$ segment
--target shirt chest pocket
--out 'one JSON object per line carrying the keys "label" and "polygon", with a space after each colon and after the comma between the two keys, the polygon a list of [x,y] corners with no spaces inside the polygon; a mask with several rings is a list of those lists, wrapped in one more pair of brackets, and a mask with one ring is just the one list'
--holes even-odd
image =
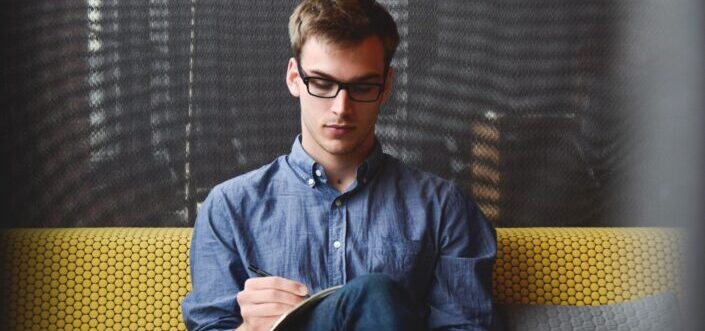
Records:
{"label": "shirt chest pocket", "polygon": [[411,286],[429,277],[433,271],[433,257],[428,249],[424,249],[421,241],[391,241],[382,241],[371,247],[370,253],[371,257],[368,261],[372,264],[369,269],[372,273],[384,273],[405,284]]}

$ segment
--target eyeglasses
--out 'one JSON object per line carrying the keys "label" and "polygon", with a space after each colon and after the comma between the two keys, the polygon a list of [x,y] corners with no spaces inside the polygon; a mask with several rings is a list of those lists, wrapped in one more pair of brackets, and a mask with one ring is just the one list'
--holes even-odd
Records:
{"label": "eyeglasses", "polygon": [[384,87],[384,82],[380,84],[376,83],[344,83],[329,79],[318,77],[313,77],[305,75],[299,61],[297,61],[297,67],[299,75],[306,86],[309,94],[316,97],[330,99],[335,98],[342,89],[348,90],[349,99],[359,102],[374,102],[378,100],[382,94]]}

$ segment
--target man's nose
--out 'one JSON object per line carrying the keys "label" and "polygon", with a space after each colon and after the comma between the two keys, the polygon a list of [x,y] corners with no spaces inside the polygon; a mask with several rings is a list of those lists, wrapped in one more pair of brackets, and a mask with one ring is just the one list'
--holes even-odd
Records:
{"label": "man's nose", "polygon": [[346,113],[351,109],[351,102],[348,91],[345,89],[341,89],[338,94],[333,100],[332,111],[339,116],[341,116]]}

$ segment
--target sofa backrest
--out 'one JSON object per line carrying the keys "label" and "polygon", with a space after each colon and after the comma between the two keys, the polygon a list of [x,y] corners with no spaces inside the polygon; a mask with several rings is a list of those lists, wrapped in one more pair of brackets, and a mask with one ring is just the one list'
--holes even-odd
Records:
{"label": "sofa backrest", "polygon": [[[179,305],[191,288],[188,254],[192,230],[187,228],[72,228],[68,229],[13,229],[1,233],[2,249],[0,298],[9,330],[185,330]],[[597,305],[614,303],[680,289],[681,233],[670,229],[618,228],[498,228],[498,257],[494,272],[494,298],[497,303],[522,303],[582,305]]]}
{"label": "sofa backrest", "polygon": [[550,304],[571,305],[597,305],[612,304],[666,292],[673,292],[680,295],[682,280],[682,234],[679,230],[660,228],[515,228],[497,229],[498,243],[497,261],[494,268],[493,295],[496,303]]}

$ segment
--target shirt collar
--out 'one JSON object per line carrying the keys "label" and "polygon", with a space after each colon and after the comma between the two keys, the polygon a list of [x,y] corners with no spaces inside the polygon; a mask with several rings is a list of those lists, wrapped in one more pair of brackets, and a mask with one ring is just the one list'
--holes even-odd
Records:
{"label": "shirt collar", "polygon": [[[325,173],[323,167],[307,154],[301,143],[301,135],[299,134],[293,143],[291,152],[288,156],[288,162],[296,174],[306,183],[310,186],[314,186],[310,183],[315,183],[319,181],[325,181]],[[365,183],[376,174],[383,160],[383,152],[380,144],[376,138],[375,143],[372,150],[368,156],[358,168],[357,173],[357,179],[359,183]],[[317,176],[320,172],[321,176]]]}
{"label": "shirt collar", "polygon": [[358,169],[357,174],[357,180],[365,183],[376,174],[382,162],[383,158],[383,153],[381,145],[375,137],[375,143],[370,153]]}
{"label": "shirt collar", "polygon": [[303,181],[308,183],[311,179],[315,178],[315,173],[317,162],[310,157],[305,151],[302,146],[301,141],[301,135],[298,135],[295,139],[292,148],[291,152],[288,156],[288,162],[291,167],[294,171]]}

